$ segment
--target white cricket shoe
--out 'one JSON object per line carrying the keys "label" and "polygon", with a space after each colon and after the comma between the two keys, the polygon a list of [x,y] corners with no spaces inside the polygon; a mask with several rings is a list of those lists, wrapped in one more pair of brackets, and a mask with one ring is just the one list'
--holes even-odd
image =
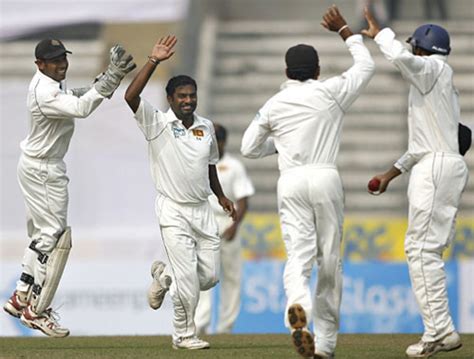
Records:
{"label": "white cricket shoe", "polygon": [[211,345],[207,342],[198,338],[197,336],[192,336],[190,337],[183,337],[176,339],[178,340],[173,340],[172,347],[175,349],[186,349],[190,350],[209,349]]}
{"label": "white cricket shoe", "polygon": [[28,303],[28,296],[26,292],[20,292],[15,290],[12,295],[9,299],[4,305],[3,307],[6,312],[11,315],[17,318],[20,318],[24,309],[27,307]]}
{"label": "white cricket shoe", "polygon": [[288,315],[288,321],[291,327],[291,336],[296,350],[302,357],[309,358],[313,358],[315,354],[315,347],[313,334],[308,330],[307,325],[307,321],[305,312],[303,308],[300,304],[294,304],[289,307],[287,315]]}
{"label": "white cricket shoe", "polygon": [[26,326],[33,329],[37,329],[41,331],[45,334],[51,337],[55,337],[59,338],[68,336],[70,333],[69,329],[61,327],[58,322],[58,315],[50,308],[39,314],[35,313],[30,305],[23,310],[20,320]]}
{"label": "white cricket shoe", "polygon": [[441,339],[433,342],[425,342],[421,340],[417,343],[409,346],[406,351],[406,355],[411,358],[427,358],[432,356],[439,352],[446,352],[455,350],[461,348],[462,346],[461,338],[457,332],[452,332]]}
{"label": "white cricket shoe", "polygon": [[148,291],[148,302],[150,307],[155,310],[161,307],[163,301],[167,291],[168,291],[172,281],[171,277],[167,275],[163,275],[166,264],[160,261],[156,261],[152,263],[151,269],[152,283]]}

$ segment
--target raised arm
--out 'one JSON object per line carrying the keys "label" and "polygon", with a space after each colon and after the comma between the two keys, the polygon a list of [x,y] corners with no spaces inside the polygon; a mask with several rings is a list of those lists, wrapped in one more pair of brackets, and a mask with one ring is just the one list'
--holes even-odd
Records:
{"label": "raised arm", "polygon": [[361,33],[375,40],[385,58],[399,69],[404,78],[408,80],[413,85],[422,93],[426,93],[430,91],[444,67],[437,62],[429,60],[429,56],[418,56],[409,51],[406,46],[395,38],[395,33],[389,28],[385,28],[381,30],[379,25],[370,10],[366,7],[365,15],[368,25],[368,29],[360,31]]}
{"label": "raised arm", "polygon": [[347,23],[343,17],[340,13],[338,7],[334,5],[329,8],[323,16],[323,20],[321,23],[322,26],[329,30],[334,32],[338,32],[338,33],[344,41],[349,37],[353,35],[353,33],[347,24]]}
{"label": "raised arm", "polygon": [[118,88],[123,78],[130,72],[136,68],[136,65],[133,61],[132,55],[126,53],[126,50],[120,45],[116,45],[110,49],[110,60],[109,65],[105,72],[99,76],[94,84],[94,88],[98,93],[107,98],[111,98],[116,89]]}
{"label": "raised arm", "polygon": [[336,6],[332,6],[327,11],[323,17],[322,26],[333,32],[337,32],[345,43],[349,50],[353,58],[354,62],[352,66],[341,75],[329,79],[323,82],[327,87],[343,111],[347,110],[352,103],[356,100],[362,90],[368,83],[375,71],[375,65],[370,53],[364,44],[361,34],[353,34],[343,17]]}
{"label": "raised arm", "polygon": [[95,110],[104,99],[105,98],[94,89],[90,90],[80,98],[70,94],[64,94],[58,89],[54,92],[45,92],[37,91],[35,99],[43,115],[51,119],[62,119],[66,117],[71,118],[86,118]]}
{"label": "raised arm", "polygon": [[158,64],[162,61],[169,59],[175,52],[174,46],[177,42],[177,38],[175,36],[169,35],[161,38],[155,44],[149,57],[149,59],[135,77],[127,89],[125,95],[125,100],[134,113],[137,111],[141,100],[140,95],[150,78]]}
{"label": "raised arm", "polygon": [[93,86],[71,90],[66,93],[61,92],[58,88],[55,92],[37,90],[34,95],[42,113],[49,118],[56,118],[61,119],[65,117],[76,118],[86,118],[94,111],[104,98],[110,98],[119,85],[121,81],[129,72],[133,70],[136,66],[131,55],[127,54],[125,49],[121,45],[116,45],[110,51],[110,60],[109,65],[106,71],[102,73]]}

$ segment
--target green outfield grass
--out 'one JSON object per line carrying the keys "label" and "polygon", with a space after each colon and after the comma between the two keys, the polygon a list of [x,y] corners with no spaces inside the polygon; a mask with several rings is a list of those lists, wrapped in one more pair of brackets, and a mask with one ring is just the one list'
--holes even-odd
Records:
{"label": "green outfield grass", "polygon": [[[252,359],[275,358],[296,359],[301,358],[293,349],[288,335],[218,335],[202,337],[211,343],[211,349],[198,351],[178,351],[171,348],[169,336],[103,337],[71,337],[63,339],[53,339],[44,337],[28,338],[0,338],[0,358],[113,358],[161,358],[165,359],[182,358],[245,358]],[[420,338],[414,335],[371,335],[359,334],[357,335],[340,335],[336,356],[338,359],[345,358],[383,359],[398,358],[404,358],[404,351],[407,346]],[[474,359],[474,335],[462,335],[464,346],[460,350],[450,353],[439,354],[436,358],[453,358]]]}

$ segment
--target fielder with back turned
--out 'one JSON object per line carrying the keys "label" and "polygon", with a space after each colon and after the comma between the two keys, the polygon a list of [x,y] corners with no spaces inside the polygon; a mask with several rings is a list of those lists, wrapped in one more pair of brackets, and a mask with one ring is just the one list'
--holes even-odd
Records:
{"label": "fielder with back turned", "polygon": [[[278,203],[282,233],[288,257],[284,273],[284,284],[287,300],[285,323],[290,329],[293,342],[297,350],[303,357],[330,358],[334,356],[338,332],[342,286],[342,268],[340,250],[342,236],[344,197],[342,183],[335,163],[339,148],[343,118],[344,114],[358,97],[373,75],[375,68],[374,63],[360,35],[354,35],[337,9],[334,5],[324,15],[322,25],[331,31],[339,33],[353,57],[354,63],[344,74],[322,81],[318,80],[320,70],[317,52],[312,46],[298,45],[289,49],[286,54],[288,80],[281,86],[281,91],[265,103],[246,131],[242,140],[241,153],[247,157],[254,158],[274,154],[278,150],[280,175],[278,182]],[[312,268],[318,264],[318,280],[315,295],[311,294],[309,284]],[[315,339],[307,327],[313,319]]]}
{"label": "fielder with back turned", "polygon": [[68,191],[67,186],[69,181],[63,159],[67,151],[74,129],[74,118],[84,118],[91,114],[105,98],[110,98],[119,85],[123,77],[135,68],[131,55],[125,56],[125,51],[119,44],[110,50],[110,63],[107,70],[97,78],[93,86],[66,91],[65,81],[68,64],[67,54],[71,54],[58,39],[44,39],[37,44],[35,51],[37,70],[29,86],[27,101],[30,116],[29,120],[30,130],[25,140],[21,142],[21,155],[18,166],[18,181],[25,199],[28,235],[31,241],[25,251],[22,264],[23,270],[14,292],[4,306],[4,310],[11,315],[20,319],[23,324],[33,329],[37,329],[52,337],[64,337],[69,335],[69,329],[60,326],[54,311],[49,307],[53,299],[65,266],[71,246],[71,231],[67,224]]}

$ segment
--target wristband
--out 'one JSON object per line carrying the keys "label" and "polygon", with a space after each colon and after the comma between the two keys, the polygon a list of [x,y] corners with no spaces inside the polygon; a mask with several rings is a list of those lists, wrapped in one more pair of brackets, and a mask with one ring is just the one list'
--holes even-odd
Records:
{"label": "wristband", "polygon": [[342,31],[349,27],[347,24],[343,26],[337,31],[339,35],[340,34],[341,34]]}
{"label": "wristband", "polygon": [[152,56],[148,56],[148,61],[155,65],[155,66],[159,64],[160,62],[157,58]]}

